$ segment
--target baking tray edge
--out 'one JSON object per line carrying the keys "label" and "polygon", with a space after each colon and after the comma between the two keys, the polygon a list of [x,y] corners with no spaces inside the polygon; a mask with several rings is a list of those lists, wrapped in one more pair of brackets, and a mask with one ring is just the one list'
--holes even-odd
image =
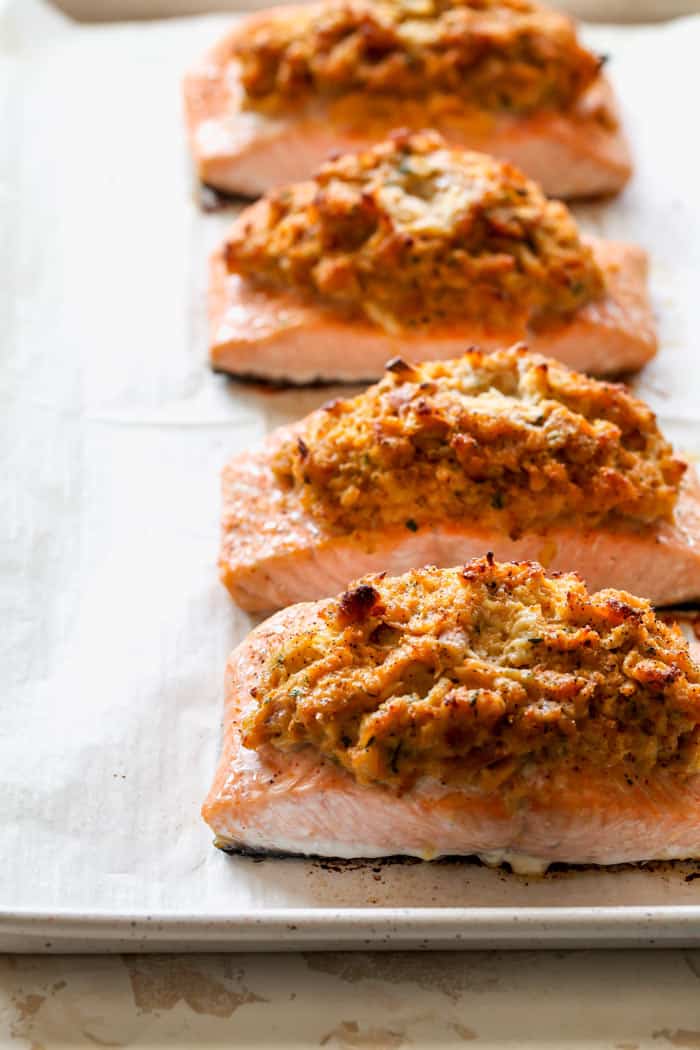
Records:
{"label": "baking tray edge", "polygon": [[116,917],[110,914],[66,912],[45,913],[0,911],[0,951],[61,953],[189,951],[272,951],[330,949],[406,949],[623,947],[628,946],[690,947],[700,945],[700,906],[660,907],[476,908],[338,909],[310,917],[307,909],[274,909],[261,916],[237,914],[204,917],[143,914]]}

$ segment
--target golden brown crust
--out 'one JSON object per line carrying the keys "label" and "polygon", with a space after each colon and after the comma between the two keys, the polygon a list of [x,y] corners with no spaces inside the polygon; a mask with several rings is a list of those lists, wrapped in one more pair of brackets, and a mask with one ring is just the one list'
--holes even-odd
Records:
{"label": "golden brown crust", "polygon": [[456,360],[410,366],[399,360],[391,363],[383,380],[355,398],[334,402],[312,416],[279,449],[272,464],[280,485],[294,491],[306,511],[342,533],[400,524],[414,530],[430,523],[469,518],[516,535],[523,531],[574,520],[581,526],[619,522],[643,525],[671,517],[686,464],[675,458],[650,409],[621,386],[594,380],[518,348],[489,354],[473,351]]}
{"label": "golden brown crust", "polygon": [[395,578],[367,577],[338,599],[324,604],[314,624],[272,648],[244,726],[244,744],[254,748],[270,745],[284,751],[308,745],[345,767],[361,784],[381,783],[401,792],[426,775],[446,783],[473,784],[489,790],[502,786],[515,795],[533,778],[564,767],[570,771],[585,767],[616,771],[633,781],[661,768],[680,778],[700,771],[700,669],[693,663],[681,634],[656,617],[648,602],[611,589],[590,595],[577,575],[548,576],[536,563],[497,564],[488,556],[459,569],[422,569]]}
{"label": "golden brown crust", "polygon": [[286,106],[316,96],[336,95],[355,91],[417,97],[436,91],[457,96],[465,103],[485,110],[525,113],[540,109],[569,109],[597,75],[600,65],[598,58],[579,44],[572,20],[527,0],[325,0],[289,11],[279,10],[256,23],[237,39],[234,53],[240,64],[243,87],[251,104]]}
{"label": "golden brown crust", "polygon": [[241,215],[230,232],[224,253],[229,271],[278,288],[300,290],[338,308],[365,316],[391,330],[474,318],[485,324],[513,329],[515,320],[527,323],[568,316],[604,292],[604,279],[589,246],[581,241],[575,221],[563,203],[548,200],[538,186],[511,165],[477,153],[449,149],[438,134],[427,133],[399,134],[365,152],[347,154],[323,166],[314,180],[275,191]]}

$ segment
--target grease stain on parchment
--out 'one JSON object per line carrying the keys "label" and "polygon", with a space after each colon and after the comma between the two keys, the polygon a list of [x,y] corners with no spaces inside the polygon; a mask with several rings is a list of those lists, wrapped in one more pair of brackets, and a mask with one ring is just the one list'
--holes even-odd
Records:
{"label": "grease stain on parchment", "polygon": [[[15,1014],[10,1023],[10,1034],[12,1038],[26,1040],[29,1044],[31,1050],[44,1050],[44,1045],[33,1037],[36,1017],[41,1009],[48,999],[65,989],[67,985],[65,980],[61,979],[50,983],[45,981],[35,982],[35,987],[40,987],[41,991],[28,991],[20,990],[10,997],[10,1002]],[[9,970],[15,973],[18,969],[18,958],[7,957],[2,960]]]}
{"label": "grease stain on parchment", "polygon": [[46,995],[35,993],[29,993],[25,995],[17,995],[13,997],[12,1001],[16,1011],[16,1019],[19,1024],[25,1023],[33,1018],[46,1000]]}
{"label": "grease stain on parchment", "polygon": [[700,1030],[678,1029],[673,1030],[667,1029],[661,1029],[653,1032],[653,1039],[662,1039],[668,1042],[671,1046],[685,1050],[700,1050]]}
{"label": "grease stain on parchment", "polygon": [[135,1005],[140,1013],[149,1014],[172,1009],[183,1000],[194,1013],[229,1019],[241,1006],[267,1001],[249,990],[240,980],[231,988],[224,981],[203,972],[191,961],[170,956],[152,956],[139,958],[123,957],[131,985]]}
{"label": "grease stain on parchment", "polygon": [[361,1048],[361,1050],[396,1050],[406,1044],[406,1038],[404,1033],[386,1027],[372,1027],[362,1030],[356,1021],[343,1021],[322,1037],[319,1043],[320,1047],[331,1046],[336,1046],[346,1050],[350,1048]]}
{"label": "grease stain on parchment", "polygon": [[15,1016],[10,1025],[10,1034],[13,1039],[23,1039],[29,1042],[30,1050],[45,1050],[43,1045],[32,1038],[33,1025],[34,1019],[48,996],[44,994],[36,993],[18,994],[11,997],[11,1002],[15,1012]]}
{"label": "grease stain on parchment", "polygon": [[81,1034],[92,1044],[99,1047],[112,1048],[124,1047],[123,1043],[106,1039],[95,1035],[86,1029],[82,1029]]}
{"label": "grease stain on parchment", "polygon": [[[310,970],[334,976],[351,983],[368,980],[395,984],[412,983],[426,990],[441,993],[453,1002],[457,1002],[463,993],[469,991],[483,991],[499,984],[498,953],[486,960],[483,955],[460,954],[456,959],[454,952],[438,952],[422,953],[388,951],[379,953],[354,952],[350,953],[336,952],[305,953],[304,958]],[[525,956],[532,954],[523,952],[518,955]]]}
{"label": "grease stain on parchment", "polygon": [[472,1029],[458,1022],[454,1022],[449,1025],[452,1028],[462,1041],[473,1041],[479,1038],[478,1034]]}
{"label": "grease stain on parchment", "polygon": [[[13,1039],[27,1041],[30,1050],[46,1050],[45,1044],[34,1038],[37,1016],[47,1000],[64,990],[67,986],[66,980],[60,979],[50,984],[41,981],[42,992],[19,992],[10,998],[16,1015],[10,1025],[10,1033]],[[98,1037],[86,1030],[81,1030],[81,1034],[90,1042],[97,1046],[110,1048],[122,1047],[122,1043],[109,1041]],[[17,969],[12,965],[9,969]]]}

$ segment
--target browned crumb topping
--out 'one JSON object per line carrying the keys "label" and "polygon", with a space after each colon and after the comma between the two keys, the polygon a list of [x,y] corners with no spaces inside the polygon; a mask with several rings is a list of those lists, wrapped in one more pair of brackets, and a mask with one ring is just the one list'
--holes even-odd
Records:
{"label": "browned crumb topping", "polygon": [[663,623],[644,600],[610,589],[591,595],[575,574],[548,577],[536,563],[497,564],[490,556],[453,570],[423,569],[396,578],[368,577],[328,604],[310,629],[285,639],[271,653],[244,727],[244,744],[254,749],[267,744],[285,752],[307,745],[346,768],[362,784],[383,784],[402,792],[426,775],[447,784],[475,785],[485,790],[516,787],[559,767],[579,772],[582,767],[616,771],[631,780],[661,769],[681,777],[700,772],[700,674],[679,631]]}
{"label": "browned crumb topping", "polygon": [[589,247],[581,241],[576,223],[564,204],[547,199],[537,185],[511,165],[481,154],[448,148],[437,133],[400,134],[364,152],[345,155],[324,165],[313,180],[273,191],[238,217],[226,243],[225,254],[228,270],[279,289],[296,289],[333,305],[363,315],[389,329],[471,319],[511,330],[526,321],[569,315],[604,292],[604,279]]}
{"label": "browned crumb topping", "polygon": [[425,524],[467,518],[514,534],[572,520],[582,526],[616,522],[644,524],[671,517],[686,464],[675,458],[650,409],[622,386],[594,380],[541,357],[515,348],[490,354],[472,351],[455,360],[411,366],[399,360],[390,363],[386,377],[357,397],[333,402],[311,415],[278,450],[272,463],[278,483],[298,499],[307,512],[342,533],[396,525],[415,530]]}
{"label": "browned crumb topping", "polygon": [[527,113],[539,109],[569,109],[597,76],[601,61],[579,43],[572,19],[527,0],[325,0],[289,11],[279,11],[247,27],[236,42],[234,53],[240,64],[243,87],[250,103],[273,102],[286,106],[313,97],[359,92],[419,97],[432,93],[454,94],[468,104],[485,110]]}

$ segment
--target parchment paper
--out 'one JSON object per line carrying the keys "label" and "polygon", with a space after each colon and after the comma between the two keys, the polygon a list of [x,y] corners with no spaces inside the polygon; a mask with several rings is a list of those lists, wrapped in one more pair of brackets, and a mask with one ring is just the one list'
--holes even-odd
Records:
{"label": "parchment paper", "polygon": [[[0,708],[0,906],[5,910],[98,912],[104,915],[265,913],[281,906],[357,907],[700,903],[700,880],[685,883],[681,872],[585,873],[530,883],[464,864],[337,870],[309,863],[231,859],[214,850],[198,809],[212,777],[219,746],[223,670],[227,653],[251,626],[216,581],[220,468],[230,455],[328,398],[328,390],[270,394],[228,382],[207,368],[202,296],[205,256],[231,216],[202,214],[197,208],[181,124],[180,81],[184,68],[228,23],[226,16],[132,25],[77,26],[36,0],[0,4],[0,252],[2,528],[2,690]],[[700,328],[697,102],[700,92],[700,20],[666,27],[590,30],[590,42],[612,55],[609,70],[619,89],[636,156],[637,176],[619,201],[579,209],[588,229],[641,241],[653,254],[652,284],[663,350],[638,383],[676,442],[693,456],[700,452],[698,343]]]}

